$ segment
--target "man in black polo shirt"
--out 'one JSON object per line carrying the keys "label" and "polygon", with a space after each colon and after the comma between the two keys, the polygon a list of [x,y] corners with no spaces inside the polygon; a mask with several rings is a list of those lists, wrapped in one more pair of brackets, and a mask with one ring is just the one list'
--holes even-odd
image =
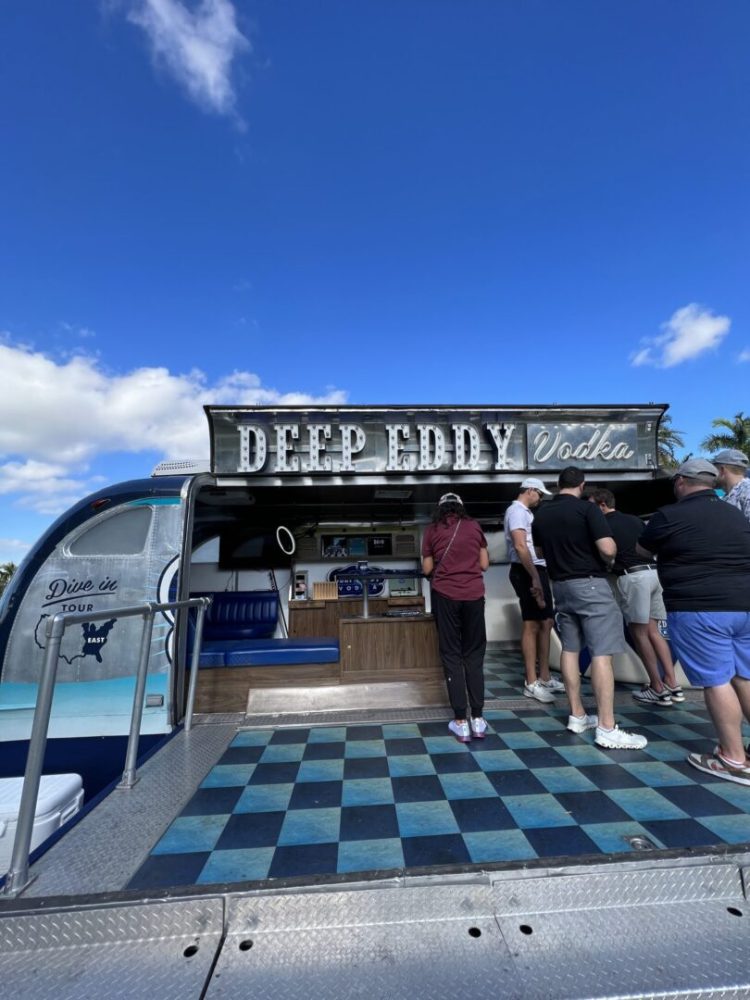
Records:
{"label": "man in black polo shirt", "polygon": [[[616,546],[603,514],[596,505],[582,500],[585,476],[579,468],[567,467],[559,476],[560,493],[551,501],[541,506],[531,527],[535,550],[546,559],[557,611],[557,625],[562,644],[561,669],[571,711],[567,728],[576,734],[595,727],[595,742],[600,746],[612,749],[643,749],[647,743],[646,738],[618,729],[614,719],[614,683],[612,655],[626,651],[622,617],[606,578],[616,556]],[[591,676],[598,716],[586,715],[580,696],[579,653],[584,646],[588,647],[591,657]]]}
{"label": "man in black polo shirt", "polygon": [[[600,488],[593,491],[591,497],[603,513],[618,549],[613,570],[616,577],[616,596],[636,650],[648,674],[649,682],[642,690],[633,692],[634,699],[642,704],[665,706],[684,701],[684,694],[676,678],[673,661],[668,644],[659,631],[659,622],[667,618],[654,559],[637,555],[636,546],[645,526],[639,517],[616,510],[616,499],[610,490]],[[663,681],[659,668],[660,662],[664,671]]]}
{"label": "man in black polo shirt", "polygon": [[692,459],[680,466],[674,476],[674,490],[678,503],[661,508],[652,518],[637,544],[641,554],[656,552],[659,577],[663,588],[670,638],[690,683],[704,687],[704,697],[720,743],[711,754],[690,753],[686,760],[697,769],[730,781],[750,786],[750,760],[743,745],[741,728],[743,715],[750,722],[750,524],[738,509],[719,500],[714,491],[718,473],[716,467],[702,459]]}

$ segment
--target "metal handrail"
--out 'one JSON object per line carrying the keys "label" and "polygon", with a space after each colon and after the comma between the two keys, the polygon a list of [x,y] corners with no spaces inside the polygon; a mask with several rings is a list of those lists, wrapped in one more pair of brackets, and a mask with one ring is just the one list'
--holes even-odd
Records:
{"label": "metal handrail", "polygon": [[144,620],[125,766],[118,788],[132,788],[136,781],[136,761],[142,718],[154,616],[160,612],[196,607],[197,616],[191,662],[191,671],[184,727],[188,732],[191,728],[205,612],[213,599],[207,596],[163,603],[149,603],[89,613],[59,613],[49,618],[46,624],[47,646],[37,697],[11,861],[3,889],[4,896],[16,896],[30,884],[29,871],[29,854],[50,720],[53,694],[56,681],[61,643],[67,626],[87,622],[142,616]]}

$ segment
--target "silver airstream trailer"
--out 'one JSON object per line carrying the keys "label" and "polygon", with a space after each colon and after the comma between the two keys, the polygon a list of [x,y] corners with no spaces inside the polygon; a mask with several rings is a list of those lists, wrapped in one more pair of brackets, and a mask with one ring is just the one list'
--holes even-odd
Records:
{"label": "silver airstream trailer", "polygon": [[[698,691],[663,718],[639,708],[655,752],[621,752],[617,762],[565,729],[566,707],[533,704],[523,697],[515,594],[510,591],[502,528],[504,512],[529,473],[553,485],[560,470],[573,463],[616,494],[619,508],[644,516],[671,500],[671,481],[657,466],[658,427],[665,405],[622,406],[206,407],[212,452],[208,463],[163,463],[149,478],[114,485],[82,500],[48,530],[21,564],[0,605],[0,757],[7,775],[23,775],[29,736],[39,736],[40,677],[53,658],[58,667],[44,770],[47,776],[80,771],[90,804],[35,852],[15,857],[0,900],[0,977],[9,996],[225,996],[435,998],[465,993],[539,998],[748,996],[746,873],[750,864],[750,806],[741,787],[715,788],[681,763],[690,740],[708,741],[711,729]],[[438,495],[456,490],[487,536],[488,719],[493,733],[480,747],[460,746],[445,736],[446,701],[427,584],[420,574],[420,540]],[[115,788],[139,696],[144,714],[134,735],[151,758],[133,757]],[[617,713],[632,712],[629,689],[616,695]],[[620,662],[620,680],[636,682],[638,666]],[[139,667],[148,669],[139,695]]]}
{"label": "silver airstream trailer", "polygon": [[[271,637],[278,640],[305,634],[304,617],[313,638],[321,629],[299,599],[365,560],[372,571],[366,595],[375,599],[424,598],[418,573],[420,533],[444,484],[460,490],[469,510],[487,529],[493,564],[488,579],[487,625],[490,640],[515,640],[519,632],[515,599],[507,584],[501,526],[503,513],[526,473],[553,479],[565,465],[577,464],[618,493],[621,507],[644,515],[669,497],[657,467],[657,426],[665,406],[619,407],[409,407],[323,408],[205,407],[211,432],[211,463],[163,462],[150,478],[118,484],[87,497],[56,521],[24,559],[0,605],[0,740],[27,740],[46,643],[46,622],[54,613],[92,613],[145,602],[164,602],[197,594],[277,592],[277,619]],[[142,626],[136,619],[111,619],[69,628],[62,642],[50,736],[63,738],[127,734]],[[183,717],[188,626],[166,610],[154,622],[143,733],[167,733]],[[337,598],[361,597],[362,580],[338,581]],[[347,540],[336,556],[331,546],[336,537]]]}

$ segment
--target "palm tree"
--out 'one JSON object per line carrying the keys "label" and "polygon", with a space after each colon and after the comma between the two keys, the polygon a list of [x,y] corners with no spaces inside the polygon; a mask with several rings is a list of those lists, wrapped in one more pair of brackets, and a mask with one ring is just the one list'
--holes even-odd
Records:
{"label": "palm tree", "polygon": [[739,411],[732,419],[722,418],[712,420],[712,426],[716,428],[723,428],[725,432],[709,434],[703,441],[701,447],[710,454],[725,449],[737,449],[746,454],[750,451],[750,417]]}
{"label": "palm tree", "polygon": [[679,464],[675,453],[677,448],[684,448],[684,441],[683,432],[675,429],[671,425],[671,415],[664,415],[661,420],[658,431],[658,466],[666,468],[674,468]]}
{"label": "palm tree", "polygon": [[7,562],[0,565],[0,594],[2,594],[17,568],[16,564],[12,562]]}

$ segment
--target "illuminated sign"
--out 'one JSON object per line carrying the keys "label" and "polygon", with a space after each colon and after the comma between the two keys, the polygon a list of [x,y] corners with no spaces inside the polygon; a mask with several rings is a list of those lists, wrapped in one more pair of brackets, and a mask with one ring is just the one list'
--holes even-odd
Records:
{"label": "illuminated sign", "polygon": [[215,474],[251,476],[356,475],[491,474],[509,471],[558,470],[570,465],[632,471],[654,469],[656,453],[656,427],[664,407],[602,408],[601,416],[594,408],[502,411],[450,408],[296,410],[243,407],[206,407],[212,434],[212,467]]}

